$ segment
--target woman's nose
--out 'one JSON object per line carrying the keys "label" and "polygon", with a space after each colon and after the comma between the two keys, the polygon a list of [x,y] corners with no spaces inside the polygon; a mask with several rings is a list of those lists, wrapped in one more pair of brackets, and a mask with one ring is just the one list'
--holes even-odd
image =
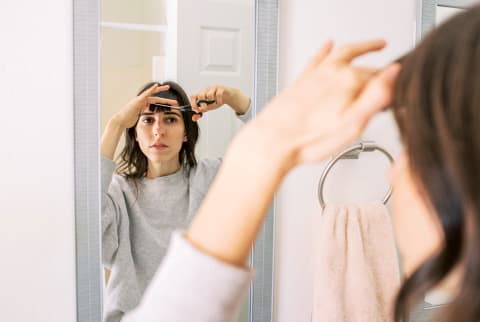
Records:
{"label": "woman's nose", "polygon": [[153,127],[153,132],[154,136],[159,136],[164,135],[166,130],[164,126],[159,122],[156,122]]}

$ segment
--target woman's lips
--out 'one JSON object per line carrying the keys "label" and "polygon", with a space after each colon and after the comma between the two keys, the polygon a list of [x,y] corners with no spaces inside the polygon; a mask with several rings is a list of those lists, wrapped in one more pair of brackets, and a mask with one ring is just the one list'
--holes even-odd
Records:
{"label": "woman's lips", "polygon": [[150,146],[151,148],[156,149],[163,149],[168,147],[169,146],[161,143],[156,143],[158,144],[154,144]]}

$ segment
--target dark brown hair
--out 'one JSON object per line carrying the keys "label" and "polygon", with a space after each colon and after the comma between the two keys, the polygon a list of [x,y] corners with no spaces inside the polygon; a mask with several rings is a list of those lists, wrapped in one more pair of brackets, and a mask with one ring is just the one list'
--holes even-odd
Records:
{"label": "dark brown hair", "polygon": [[476,6],[455,16],[429,34],[416,49],[401,59],[402,69],[395,83],[393,104],[395,117],[399,127],[412,170],[425,199],[435,211],[444,234],[444,243],[440,252],[427,260],[405,281],[398,295],[395,311],[395,321],[407,321],[411,310],[422,301],[425,294],[439,284],[453,269],[462,264],[460,287],[452,302],[443,309],[437,320],[447,322],[471,322],[480,321],[480,137],[480,7]]}
{"label": "dark brown hair", "polygon": [[[146,174],[148,169],[148,160],[141,150],[137,141],[135,132],[136,124],[125,131],[125,146],[120,155],[120,162],[117,170],[119,174],[131,179],[143,178]],[[187,137],[187,141],[183,143],[179,155],[179,160],[180,164],[187,173],[191,168],[196,166],[197,162],[195,155],[195,146],[199,136],[199,128],[197,122],[192,121],[192,112],[186,111],[182,111],[183,120]],[[181,86],[174,82],[170,81],[162,83],[151,82],[144,85],[137,95],[139,95],[155,84],[164,85],[169,85],[169,90],[154,94],[154,96],[176,100],[180,106],[190,104],[189,98]]]}

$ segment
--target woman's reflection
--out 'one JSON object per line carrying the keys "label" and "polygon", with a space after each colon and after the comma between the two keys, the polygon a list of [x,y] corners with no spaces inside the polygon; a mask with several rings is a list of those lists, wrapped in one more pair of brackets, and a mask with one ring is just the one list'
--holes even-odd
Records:
{"label": "woman's reflection", "polygon": [[[203,113],[226,104],[232,108],[241,119],[247,120],[250,109],[250,99],[236,89],[223,86],[211,86],[192,96],[191,102],[183,89],[175,82],[165,82],[164,84],[152,83],[145,85],[138,95],[127,104],[110,119],[103,134],[101,143],[102,205],[102,264],[111,271],[105,292],[104,311],[105,322],[120,321],[123,315],[137,306],[145,289],[149,283],[164,256],[172,231],[179,228],[187,228],[203,199],[220,165],[220,159],[207,159],[196,161],[195,148],[199,133],[197,121]],[[114,160],[114,153],[123,132],[125,135],[125,146],[120,155],[117,169]],[[197,100],[210,100],[215,102],[208,105],[204,104],[197,105]]]}

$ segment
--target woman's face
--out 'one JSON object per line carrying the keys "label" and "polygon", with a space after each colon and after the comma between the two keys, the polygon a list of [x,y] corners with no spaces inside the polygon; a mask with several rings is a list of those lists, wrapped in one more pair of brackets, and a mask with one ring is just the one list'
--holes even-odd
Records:
{"label": "woman's face", "polygon": [[413,177],[413,173],[409,170],[407,155],[403,153],[395,162],[391,170],[391,180],[394,187],[394,192],[392,196],[392,209],[393,213],[392,217],[394,226],[397,244],[403,260],[403,271],[408,276],[424,261],[429,257],[439,251],[443,242],[443,235],[436,215],[424,200]]}
{"label": "woman's face", "polygon": [[156,163],[167,162],[178,162],[179,153],[183,143],[186,139],[183,117],[181,112],[173,109],[171,111],[157,112],[151,112],[147,107],[140,115],[139,119],[136,126],[136,140],[139,144],[141,150],[150,162]]}

